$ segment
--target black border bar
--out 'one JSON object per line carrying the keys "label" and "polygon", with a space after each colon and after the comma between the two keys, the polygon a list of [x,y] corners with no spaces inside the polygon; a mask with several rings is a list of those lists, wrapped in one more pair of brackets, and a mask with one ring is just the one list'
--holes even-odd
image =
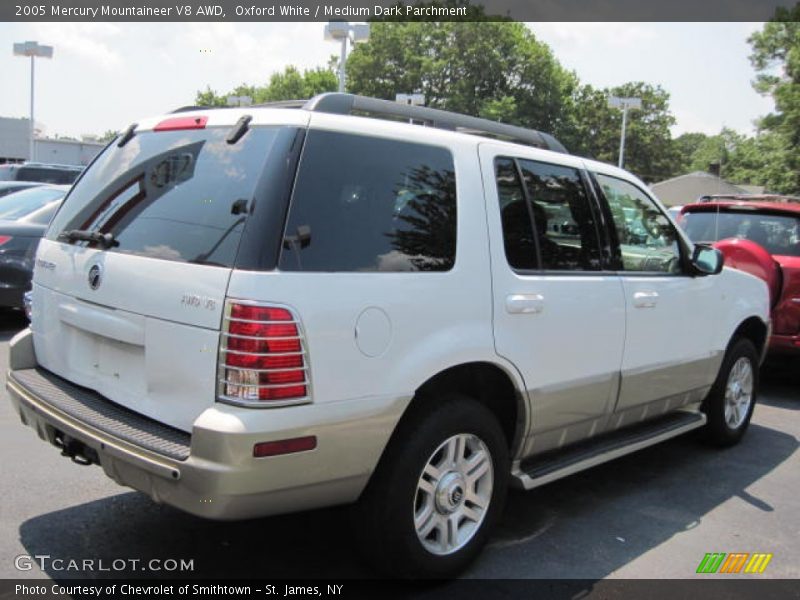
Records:
{"label": "black border bar", "polygon": [[644,21],[725,22],[766,21],[773,17],[778,7],[791,8],[797,0],[472,0],[281,0],[3,0],[0,4],[0,21],[17,22],[104,22],[194,22],[201,21],[288,22],[345,20],[357,22],[386,19],[404,21],[422,20],[443,21],[478,21],[488,19],[510,19],[520,21],[606,21],[639,22]]}

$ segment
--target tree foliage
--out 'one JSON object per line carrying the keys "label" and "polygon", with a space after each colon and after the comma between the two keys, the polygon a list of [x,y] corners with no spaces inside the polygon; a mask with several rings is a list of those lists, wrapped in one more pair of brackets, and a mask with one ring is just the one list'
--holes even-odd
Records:
{"label": "tree foliage", "polygon": [[519,22],[373,22],[369,42],[357,46],[350,55],[347,65],[347,89],[353,93],[393,100],[398,93],[422,93],[427,106],[495,119],[559,134],[568,121],[569,100],[577,84],[577,77],[558,63],[547,45],[537,40],[532,32]]}
{"label": "tree foliage", "polygon": [[198,106],[226,106],[228,96],[250,96],[254,103],[260,103],[284,100],[303,99],[325,92],[336,91],[338,84],[337,75],[328,67],[319,67],[301,72],[294,66],[287,66],[284,71],[272,74],[267,84],[262,86],[242,84],[225,94],[219,94],[208,86],[206,90],[197,92],[195,102]]}
{"label": "tree foliage", "polygon": [[[469,7],[469,18],[460,22],[444,22],[426,19],[391,18],[372,22],[370,40],[353,48],[347,63],[347,92],[392,100],[400,93],[422,93],[428,106],[543,130],[558,137],[571,152],[611,163],[617,163],[622,112],[607,105],[609,95],[642,98],[642,109],[629,111],[624,166],[650,183],[688,172],[708,169],[711,163],[720,163],[723,177],[733,182],[760,185],[777,192],[800,194],[800,3],[793,9],[779,9],[774,20],[750,37],[752,62],[757,71],[756,89],[775,98],[776,111],[761,120],[759,132],[751,138],[725,128],[716,136],[690,132],[673,140],[671,130],[675,123],[667,90],[646,82],[631,82],[603,89],[580,83],[575,73],[562,67],[550,49],[523,24],[486,14],[481,7]],[[251,96],[254,103],[305,98],[337,89],[336,57],[327,66],[301,71],[292,66],[271,75],[264,86],[243,84],[223,95],[210,88],[197,92],[197,105],[224,106],[228,95]],[[426,6],[460,6],[463,0],[431,0]]]}
{"label": "tree foliage", "polygon": [[642,99],[642,109],[628,111],[625,147],[625,168],[633,172],[647,182],[655,182],[673,175],[680,167],[680,156],[672,138],[670,128],[676,123],[669,107],[669,94],[660,87],[643,82],[633,82],[612,88],[596,89],[589,85],[580,86],[572,101],[571,122],[562,141],[575,153],[611,163],[618,163],[622,119],[622,111],[608,106],[609,96],[636,97]]}
{"label": "tree foliage", "polygon": [[[750,59],[757,72],[757,77],[754,85],[756,90],[773,98],[776,110],[762,119],[760,125],[766,133],[758,136],[757,147],[768,154],[772,160],[781,160],[780,164],[765,165],[763,172],[753,173],[764,179],[778,181],[776,191],[800,193],[800,2],[791,9],[779,7],[773,20],[765,24],[762,30],[753,34],[749,40],[753,50]],[[782,175],[774,170],[785,170]],[[753,159],[759,158],[752,154]]]}

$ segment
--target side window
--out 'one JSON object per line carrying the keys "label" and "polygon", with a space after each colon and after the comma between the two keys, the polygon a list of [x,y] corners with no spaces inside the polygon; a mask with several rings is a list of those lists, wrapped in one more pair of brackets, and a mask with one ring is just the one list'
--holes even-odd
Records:
{"label": "side window", "polygon": [[651,272],[677,274],[681,273],[680,248],[677,231],[669,220],[646,194],[632,184],[623,180],[600,174],[596,175],[612,215],[621,250],[623,270],[628,271]]}
{"label": "side window", "polygon": [[513,269],[529,270],[538,268],[537,252],[534,237],[530,211],[518,175],[514,161],[508,158],[498,158],[495,162],[495,171],[499,200],[499,206],[503,232],[505,252],[508,263]]}
{"label": "side window", "polygon": [[365,272],[446,271],[454,266],[456,247],[456,191],[453,159],[449,151],[441,148],[412,143],[316,130],[311,130],[307,137],[291,203],[279,266],[283,271],[361,271]]}
{"label": "side window", "polygon": [[525,160],[519,160],[520,165],[531,205],[540,254],[541,268],[545,270],[582,271],[602,270],[602,260],[595,218],[588,197],[578,170],[574,168]]}

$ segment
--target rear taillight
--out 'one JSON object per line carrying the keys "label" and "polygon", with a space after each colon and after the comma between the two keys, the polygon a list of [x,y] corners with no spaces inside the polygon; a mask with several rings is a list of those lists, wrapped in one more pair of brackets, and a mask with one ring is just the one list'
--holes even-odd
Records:
{"label": "rear taillight", "polygon": [[308,366],[302,330],[299,321],[289,309],[239,301],[228,300],[225,307],[219,354],[219,384],[218,397],[220,401],[254,407],[280,406],[310,401],[309,392]]}
{"label": "rear taillight", "polygon": [[0,235],[0,246],[1,246],[13,239],[12,236],[2,235]]}

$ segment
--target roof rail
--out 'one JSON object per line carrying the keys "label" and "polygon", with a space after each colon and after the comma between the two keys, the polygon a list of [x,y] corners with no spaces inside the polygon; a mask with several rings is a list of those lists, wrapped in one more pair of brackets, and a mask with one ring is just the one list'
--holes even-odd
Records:
{"label": "roof rail", "polygon": [[[553,136],[539,131],[446,111],[427,107],[402,104],[397,102],[343,93],[325,93],[314,97],[304,103],[301,108],[310,111],[337,114],[365,113],[371,115],[408,119],[421,122],[426,126],[480,135],[487,135],[514,142],[568,154],[567,149]],[[293,100],[291,107],[298,106]]]}
{"label": "roof rail", "polygon": [[184,106],[173,110],[170,114],[202,110],[240,108],[245,109],[251,107],[288,108],[295,108],[299,109],[304,108],[309,101],[308,99],[299,99],[295,100],[289,100],[275,101],[250,105],[234,106],[212,106],[190,105]]}
{"label": "roof rail", "polygon": [[[430,127],[478,135],[490,136],[504,140],[568,154],[568,150],[552,135],[535,130],[447,111],[421,106],[408,105],[392,101],[367,97],[344,93],[324,93],[307,100],[289,100],[255,104],[251,107],[286,108],[303,109],[309,111],[343,115],[360,114],[408,119]],[[196,106],[186,106],[173,111],[174,113],[227,107]]]}
{"label": "roof rail", "polygon": [[294,108],[301,109],[306,107],[306,104],[311,101],[308,99],[295,99],[291,100],[271,101],[269,102],[259,103],[252,106],[258,107],[279,108]]}
{"label": "roof rail", "polygon": [[194,111],[203,110],[209,110],[221,108],[228,108],[230,107],[211,106],[191,105],[187,105],[176,109],[171,111],[169,114],[174,114],[178,113]]}

